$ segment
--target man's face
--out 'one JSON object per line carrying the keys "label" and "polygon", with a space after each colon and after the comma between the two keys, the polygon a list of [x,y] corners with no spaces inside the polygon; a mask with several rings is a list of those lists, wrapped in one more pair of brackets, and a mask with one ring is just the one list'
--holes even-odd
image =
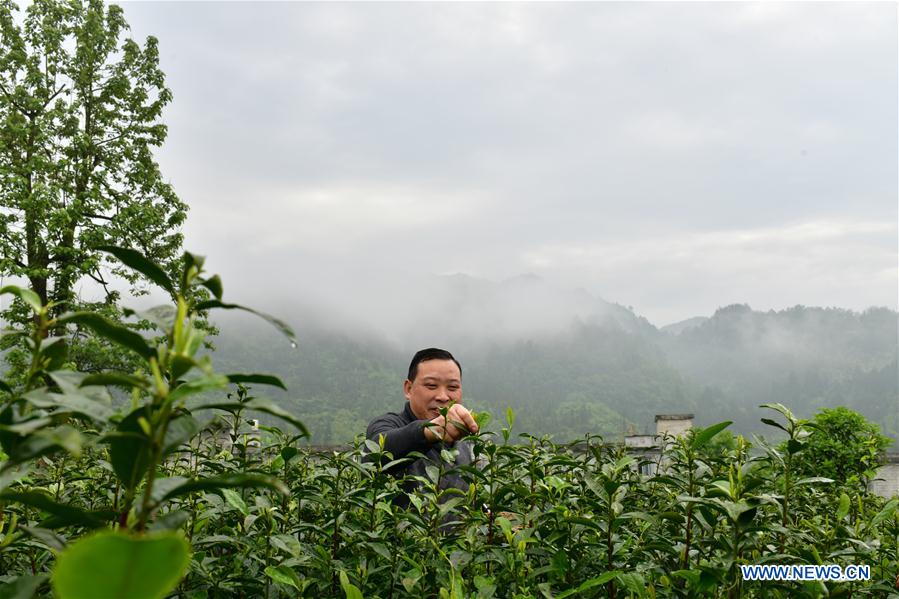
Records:
{"label": "man's face", "polygon": [[438,409],[449,406],[451,402],[461,403],[462,399],[461,372],[457,365],[451,360],[432,359],[418,363],[417,376],[414,381],[406,380],[404,384],[404,395],[410,402],[410,406],[413,412],[418,419],[430,420],[440,415]]}

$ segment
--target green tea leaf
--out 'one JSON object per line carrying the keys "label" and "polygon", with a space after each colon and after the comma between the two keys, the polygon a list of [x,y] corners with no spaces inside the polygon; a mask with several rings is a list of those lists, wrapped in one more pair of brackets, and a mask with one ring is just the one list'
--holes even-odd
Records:
{"label": "green tea leaf", "polygon": [[138,377],[116,372],[103,372],[105,373],[92,374],[85,377],[80,383],[80,387],[84,387],[98,385],[109,385],[127,388],[140,388],[144,389],[149,388],[150,384],[147,380]]}
{"label": "green tea leaf", "polygon": [[138,251],[133,249],[113,246],[102,246],[95,248],[111,254],[124,264],[140,273],[174,296],[175,292],[174,286],[171,280],[162,268],[151,261]]}
{"label": "green tea leaf", "polygon": [[202,285],[210,291],[217,300],[222,300],[223,288],[219,275],[214,275],[201,282]]}
{"label": "green tea leaf", "polygon": [[366,452],[370,453],[374,453],[376,454],[381,452],[381,447],[378,443],[373,440],[369,439],[365,439],[364,443]]}
{"label": "green tea leaf", "polygon": [[48,579],[48,575],[21,575],[4,584],[0,585],[0,599],[31,599],[36,593],[39,587]]}
{"label": "green tea leaf", "polygon": [[156,355],[156,351],[148,344],[146,339],[139,334],[125,327],[108,320],[100,315],[90,312],[69,312],[56,319],[59,324],[77,324],[88,328],[104,338],[116,344],[131,350],[148,360]]}
{"label": "green tea leaf", "polygon": [[28,463],[15,468],[4,469],[0,470],[0,492],[28,475],[31,467]]}
{"label": "green tea leaf", "polygon": [[205,256],[200,255],[185,251],[183,255],[183,265],[181,283],[183,288],[187,288],[198,274],[202,271],[205,260]]}
{"label": "green tea leaf", "polygon": [[116,428],[117,435],[108,435],[110,457],[110,461],[115,473],[126,489],[134,489],[143,478],[149,466],[150,456],[150,441],[140,424],[140,419],[145,417],[147,408],[141,407],[129,414]]}
{"label": "green tea leaf", "polygon": [[171,376],[173,380],[181,379],[188,372],[195,367],[199,367],[201,365],[189,355],[177,354],[171,358],[170,366]]}
{"label": "green tea leaf", "polygon": [[22,397],[36,407],[45,408],[55,408],[54,414],[80,414],[88,417],[98,422],[106,422],[114,412],[110,406],[76,393],[51,393],[44,388],[31,391]]}
{"label": "green tea leaf", "polygon": [[574,595],[578,595],[590,589],[607,583],[621,574],[621,572],[617,570],[612,570],[604,573],[598,577],[587,580],[574,589],[570,589],[555,596],[558,599],[562,599]]}
{"label": "green tea leaf", "polygon": [[196,304],[195,309],[199,311],[209,310],[213,308],[230,309],[236,309],[246,311],[256,315],[270,323],[284,335],[290,341],[293,346],[296,346],[296,340],[295,335],[291,327],[278,318],[272,316],[241,305],[225,303],[217,299],[215,300],[207,300]]}
{"label": "green tea leaf", "polygon": [[158,506],[164,497],[173,490],[188,482],[188,479],[182,476],[173,476],[171,477],[156,478],[152,489],[151,498],[155,505]]}
{"label": "green tea leaf", "polygon": [[701,572],[694,570],[678,570],[672,572],[672,576],[684,579],[688,582],[688,588],[692,588],[699,584],[701,576]]}
{"label": "green tea leaf", "polygon": [[767,425],[775,427],[780,429],[789,434],[789,431],[783,426],[779,423],[771,419],[767,418],[761,418],[761,422]]}
{"label": "green tea leaf", "polygon": [[161,599],[175,587],[187,569],[190,557],[189,546],[185,539],[178,533],[154,533],[137,536],[108,531],[81,539],[71,545],[59,555],[51,577],[55,596],[65,599]]}
{"label": "green tea leaf", "polygon": [[[88,376],[84,373],[68,370],[59,370],[48,373],[49,377],[57,384],[61,393],[77,393],[81,389],[83,381]],[[104,399],[111,404],[111,398],[110,399],[107,393]]]}
{"label": "green tea leaf", "polygon": [[77,507],[59,503],[55,501],[48,495],[37,491],[19,492],[7,491],[0,493],[0,501],[15,502],[32,507],[57,517],[54,523],[54,527],[58,526],[77,525],[92,528],[104,527],[108,523],[96,514],[89,512]]}
{"label": "green tea leaf", "polygon": [[[183,525],[189,521],[191,517],[191,513],[187,511],[178,509],[166,513],[159,517],[148,526],[149,531],[174,531],[180,529]],[[154,485],[154,496],[156,491],[156,486],[159,482],[159,479]]]}
{"label": "green tea leaf", "polygon": [[716,435],[732,424],[732,421],[725,421],[705,428],[698,431],[693,438],[692,444],[694,449],[699,449],[711,440]]}
{"label": "green tea leaf", "polygon": [[284,534],[270,536],[270,544],[274,547],[293,557],[298,558],[303,554],[303,548],[296,536]]}
{"label": "green tea leaf", "polygon": [[67,545],[65,537],[54,531],[48,528],[40,527],[21,526],[20,529],[30,536],[54,551],[59,552],[63,551]]}
{"label": "green tea leaf", "polygon": [[496,585],[490,580],[484,577],[475,575],[473,583],[478,592],[477,599],[490,599],[495,596],[496,589]]}
{"label": "green tea leaf", "polygon": [[278,387],[286,391],[287,389],[286,385],[277,377],[272,375],[258,374],[227,374],[226,377],[230,383],[243,383],[268,385]]}
{"label": "green tea leaf", "polygon": [[9,443],[9,438],[5,434],[0,437],[4,438],[4,448],[10,456],[0,467],[0,473],[6,472],[23,463],[61,450],[65,450],[74,455],[80,455],[83,439],[81,433],[76,429],[66,424],[58,427],[37,430],[22,440],[17,440],[13,443]]}
{"label": "green tea leaf", "polygon": [[225,388],[228,383],[227,378],[222,375],[214,374],[210,374],[186,381],[180,384],[170,393],[169,398],[171,402],[176,402],[192,395],[212,390]]}
{"label": "green tea leaf", "polygon": [[382,543],[368,543],[368,545],[372,550],[383,558],[388,561],[392,560],[392,555],[390,551],[387,546]]}
{"label": "green tea leaf", "polygon": [[239,494],[232,490],[227,488],[221,488],[219,491],[227,503],[239,511],[244,515],[249,515],[249,510],[246,503]]}
{"label": "green tea leaf", "polygon": [[5,294],[10,294],[15,295],[27,304],[32,310],[36,314],[40,313],[42,306],[40,298],[37,293],[29,289],[23,288],[13,285],[8,285],[0,288],[0,295]]}
{"label": "green tea leaf", "polygon": [[759,405],[759,407],[771,409],[776,411],[780,413],[786,417],[789,421],[793,421],[794,417],[791,411],[782,404],[778,403],[767,403]]}
{"label": "green tea leaf", "polygon": [[348,576],[345,571],[341,571],[339,576],[342,589],[344,590],[346,599],[363,599],[363,596],[359,588],[349,582]]}
{"label": "green tea leaf", "polygon": [[410,577],[404,577],[401,582],[403,586],[410,594],[415,587],[418,579]]}
{"label": "green tea leaf", "polygon": [[171,489],[160,498],[160,502],[197,491],[217,491],[221,489],[246,487],[247,488],[268,488],[285,496],[289,496],[290,490],[284,483],[277,478],[261,474],[247,473],[238,473],[200,479],[189,481]]}
{"label": "green tea leaf", "polygon": [[792,438],[787,440],[787,451],[791,454],[796,454],[805,449],[806,445],[798,440]]}
{"label": "green tea leaf", "polygon": [[487,412],[471,412],[471,414],[478,426],[480,432],[483,432],[483,430],[491,420],[491,414]]}
{"label": "green tea leaf", "polygon": [[841,493],[839,500],[839,504],[836,515],[836,519],[839,521],[844,519],[848,515],[850,507],[850,497],[845,493]]}
{"label": "green tea leaf", "polygon": [[276,567],[269,566],[265,568],[264,572],[274,581],[281,584],[294,587],[302,592],[303,586],[302,582],[296,572],[291,568],[283,564]]}
{"label": "green tea leaf", "polygon": [[726,497],[731,497],[732,493],[731,485],[729,481],[725,480],[712,481],[712,486],[716,488],[722,490]]}
{"label": "green tea leaf", "polygon": [[646,583],[643,576],[635,572],[622,572],[617,575],[616,578],[620,584],[631,593],[639,597],[643,596],[646,587]]}
{"label": "green tea leaf", "polygon": [[885,519],[893,517],[899,509],[899,498],[895,497],[887,502],[881,510],[871,519],[871,526],[879,526]]}

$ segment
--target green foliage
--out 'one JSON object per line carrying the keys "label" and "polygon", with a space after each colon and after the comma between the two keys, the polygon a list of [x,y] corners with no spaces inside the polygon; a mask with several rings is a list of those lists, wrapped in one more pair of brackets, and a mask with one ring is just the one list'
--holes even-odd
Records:
{"label": "green foliage", "polygon": [[[795,562],[873,565],[874,580],[868,583],[822,583],[831,595],[850,591],[856,596],[883,596],[897,571],[898,503],[866,500],[858,512],[858,494],[832,494],[827,483],[809,483],[792,488],[792,515],[782,527],[781,497],[784,472],[780,462],[768,456],[752,456],[751,445],[740,437],[731,455],[707,454],[711,442],[703,431],[672,440],[661,459],[665,465],[654,475],[641,474],[636,460],[618,448],[591,441],[586,445],[559,446],[545,439],[522,436],[523,443],[495,443],[489,434],[472,437],[481,466],[462,469],[472,486],[466,496],[439,490],[436,482],[451,466],[437,463],[407,510],[392,504],[404,484],[385,473],[390,460],[361,460],[361,446],[342,452],[317,453],[295,448],[296,438],[268,426],[259,448],[239,433],[226,449],[218,437],[191,440],[190,450],[174,454],[162,467],[165,477],[156,480],[157,497],[167,497],[153,527],[180,529],[193,545],[191,566],[173,593],[189,596],[319,597],[323,596],[592,597],[817,597],[819,592],[794,583],[744,583],[739,576],[740,563]],[[26,484],[73,489],[70,501],[98,502],[113,487],[104,487],[103,446],[96,446],[67,468],[39,469]],[[219,487],[212,485],[170,493],[189,478],[211,479],[212,472],[252,472],[279,477],[290,484],[289,496],[267,486]],[[50,555],[44,540],[23,534],[0,554],[12,572],[25,575],[31,555]],[[458,524],[448,529],[441,524],[448,513]],[[11,501],[5,514],[23,512]],[[61,529],[77,535],[77,523]],[[91,478],[80,489],[83,473]],[[364,450],[380,453],[378,445]]]}
{"label": "green foliage", "polygon": [[160,599],[174,588],[187,568],[189,561],[189,548],[183,537],[176,533],[160,533],[138,537],[108,532],[86,537],[73,544],[59,557],[53,576],[52,582],[55,593],[61,599],[94,599],[98,597],[113,599]]}
{"label": "green foliage", "polygon": [[[35,0],[20,12],[11,0],[0,2],[0,275],[26,279],[39,305],[48,305],[50,318],[81,307],[94,313],[106,306],[105,318],[119,320],[115,307],[119,294],[109,288],[110,274],[132,282],[134,292],[140,293],[139,280],[159,281],[158,273],[179,271],[181,236],[179,230],[188,210],[161,175],[152,152],[165,141],[167,131],[160,114],[172,98],[160,69],[157,42],[150,36],[142,46],[125,36],[128,29],[121,7],[96,0]],[[120,357],[110,344],[75,332],[66,342],[77,349],[70,356],[82,363],[116,366]],[[107,246],[133,246],[150,259],[153,270],[131,269],[126,247],[118,249],[120,261],[105,260],[100,250]],[[76,284],[88,277],[103,287],[106,299],[100,304],[85,305],[75,294]],[[8,357],[17,375],[29,367],[19,359],[29,352],[12,337],[6,337],[0,349],[14,349]],[[23,302],[16,302],[0,314],[6,322],[24,323],[29,312]],[[63,336],[62,323],[57,323],[54,334]]]}
{"label": "green foliage", "polygon": [[873,478],[883,453],[892,441],[880,433],[879,427],[859,414],[845,407],[838,407],[833,409],[823,408],[810,422],[811,430],[804,442],[804,449],[796,461],[797,472],[804,476],[822,476],[833,479],[840,485],[864,488],[869,480]]}
{"label": "green foliage", "polygon": [[[52,583],[59,597],[163,597],[179,581],[188,563],[189,547],[179,533],[146,532],[149,528],[174,529],[184,520],[171,511],[157,521],[156,517],[170,502],[201,492],[217,492],[250,513],[233,489],[265,488],[286,497],[290,490],[274,476],[246,471],[192,473],[164,476],[165,464],[205,428],[187,409],[188,399],[205,392],[224,389],[235,380],[283,386],[277,377],[257,374],[219,375],[213,371],[210,357],[198,355],[205,333],[197,327],[199,302],[192,288],[216,281],[215,292],[222,293],[219,278],[202,279],[203,257],[185,254],[178,287],[160,270],[154,273],[147,258],[136,252],[110,248],[112,254],[125,256],[129,266],[152,274],[157,283],[174,292],[173,316],[166,321],[163,338],[149,340],[128,328],[91,312],[68,312],[54,317],[53,305],[37,303],[29,292],[16,287],[4,287],[0,292],[23,298],[34,314],[29,326],[19,333],[31,355],[21,388],[4,383],[0,406],[0,441],[4,458],[0,465],[0,508],[5,503],[20,506],[26,523],[30,509],[45,515],[32,525],[20,524],[17,510],[0,546],[0,558],[4,549],[14,549],[22,533],[59,553]],[[143,366],[134,373],[111,372],[89,375],[68,369],[64,339],[49,336],[49,332],[75,322],[124,352],[131,352]],[[68,460],[81,460],[87,450],[95,460],[99,448],[105,446],[102,467],[92,461],[87,469],[95,475],[76,474],[76,479],[115,487],[111,507],[107,497],[91,497],[88,507],[64,500],[62,484]],[[293,442],[305,435],[304,424],[277,406],[245,395],[246,388],[238,384],[238,401],[217,406],[234,417],[235,438],[241,427],[240,416],[246,409],[263,411],[297,425],[302,432],[292,438]],[[37,458],[45,461],[60,455],[54,494],[28,480],[29,469]],[[126,388],[133,394],[130,412],[123,414],[115,412],[106,385]],[[115,528],[71,544],[53,529],[72,527],[79,531],[109,526]],[[12,593],[26,592],[33,581],[19,576],[5,589]],[[83,495],[98,490],[75,484]],[[291,339],[293,332],[278,323]]]}
{"label": "green foliage", "polygon": [[[133,244],[154,261],[174,267],[182,236],[171,230],[183,221],[186,209],[163,179],[151,151],[164,142],[167,128],[158,121],[171,96],[158,65],[157,41],[148,37],[143,47],[123,37],[128,27],[120,7],[95,0],[68,2],[39,0],[29,4],[21,20],[14,16],[15,5],[7,0],[0,7],[0,171],[4,175],[0,203],[4,210],[0,240],[0,270],[7,274],[28,277],[41,302],[70,303],[73,285],[80,277],[91,274],[101,280],[99,246]],[[137,278],[119,265],[113,270],[133,282]]]}
{"label": "green foliage", "polygon": [[[186,254],[179,277],[156,273],[159,284],[174,289],[173,307],[155,310],[163,336],[151,340],[111,321],[82,311],[54,316],[48,304],[28,303],[34,317],[20,331],[30,364],[21,383],[0,388],[0,578],[0,596],[27,597],[53,592],[58,597],[371,597],[669,597],[673,598],[752,597],[888,596],[899,567],[899,497],[887,502],[857,485],[833,485],[831,479],[802,471],[802,462],[821,426],[797,417],[781,403],[763,405],[773,415],[762,422],[788,438],[779,446],[728,435],[729,420],[664,440],[657,456],[639,458],[620,445],[589,436],[579,443],[562,444],[514,431],[523,424],[521,415],[508,408],[495,433],[485,429],[469,437],[476,463],[458,468],[451,447],[419,477],[398,480],[388,472],[398,462],[373,440],[342,451],[316,452],[298,445],[307,433],[297,416],[252,392],[245,382],[282,388],[281,376],[216,373],[210,356],[199,353],[205,333],[196,326],[201,304],[190,288],[209,288],[200,257]],[[143,364],[141,369],[87,374],[69,369],[65,342],[48,334],[63,321],[78,323]],[[868,564],[873,576],[869,582],[757,583],[742,581],[740,565],[761,563]],[[276,426],[255,427],[245,416],[258,411],[297,428],[289,433]],[[132,403],[123,410],[115,408],[108,387],[129,390]],[[470,483],[467,491],[440,485],[448,474],[458,474]],[[144,258],[127,253],[130,266],[147,271]],[[396,500],[414,484],[407,509]],[[29,295],[16,288],[3,288],[2,294]]]}

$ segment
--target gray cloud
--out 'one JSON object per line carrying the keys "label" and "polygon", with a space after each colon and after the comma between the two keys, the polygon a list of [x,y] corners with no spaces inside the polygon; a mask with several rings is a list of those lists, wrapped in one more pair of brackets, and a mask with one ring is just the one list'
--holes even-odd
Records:
{"label": "gray cloud", "polygon": [[262,302],[272,298],[346,298],[346,311],[377,316],[370,298],[352,293],[354,286],[377,285],[379,294],[406,294],[401,282],[419,274],[463,272],[498,280],[527,272],[628,305],[660,325],[734,302],[748,302],[761,310],[799,303],[857,308],[897,304],[897,6],[887,3],[611,3],[539,4],[125,3],[134,36],[156,35],[175,100],[166,113],[170,136],[158,159],[190,209],[186,246],[208,255],[231,291]]}

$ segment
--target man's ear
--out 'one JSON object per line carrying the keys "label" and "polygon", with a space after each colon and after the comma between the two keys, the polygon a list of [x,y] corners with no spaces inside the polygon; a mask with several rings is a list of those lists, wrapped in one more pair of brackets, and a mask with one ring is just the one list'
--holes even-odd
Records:
{"label": "man's ear", "polygon": [[412,382],[408,379],[404,380],[403,389],[404,395],[407,400],[411,400]]}

